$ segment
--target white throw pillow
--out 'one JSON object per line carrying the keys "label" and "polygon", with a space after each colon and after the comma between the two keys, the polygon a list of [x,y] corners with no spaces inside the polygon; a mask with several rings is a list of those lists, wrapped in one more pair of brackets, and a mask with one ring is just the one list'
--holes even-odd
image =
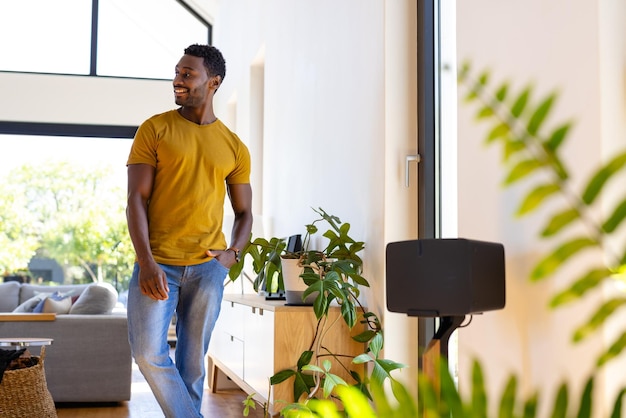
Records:
{"label": "white throw pillow", "polygon": [[15,313],[32,313],[39,304],[48,294],[42,294],[40,293],[27,300],[21,304],[12,311]]}
{"label": "white throw pillow", "polygon": [[106,314],[111,313],[117,302],[117,292],[113,286],[107,283],[95,283],[88,286],[80,295],[76,301],[72,306],[69,313],[72,314]]}

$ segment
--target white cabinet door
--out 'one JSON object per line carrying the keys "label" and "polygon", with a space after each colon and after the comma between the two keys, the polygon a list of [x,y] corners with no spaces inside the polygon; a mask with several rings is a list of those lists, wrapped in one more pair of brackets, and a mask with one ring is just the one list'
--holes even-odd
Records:
{"label": "white cabinet door", "polygon": [[244,380],[260,395],[266,399],[268,398],[269,384],[269,379],[274,373],[274,312],[257,308],[248,307],[248,311],[245,322],[244,371]]}
{"label": "white cabinet door", "polygon": [[243,378],[244,372],[244,320],[245,310],[242,305],[226,301],[222,302],[220,315],[213,331],[209,348],[209,353],[221,362],[240,378]]}

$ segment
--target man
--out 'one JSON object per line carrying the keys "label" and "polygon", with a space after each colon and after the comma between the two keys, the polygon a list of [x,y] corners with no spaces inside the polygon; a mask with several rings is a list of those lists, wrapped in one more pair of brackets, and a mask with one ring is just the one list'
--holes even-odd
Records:
{"label": "man", "polygon": [[[247,147],[214,115],[213,98],[225,75],[225,62],[219,50],[207,45],[190,45],[176,66],[173,84],[175,101],[179,108],[151,117],[140,126],[135,136],[128,161],[128,195],[127,218],[129,231],[136,253],[136,262],[129,287],[128,310],[130,345],[135,360],[150,386],[166,417],[203,417],[200,412],[205,374],[204,360],[213,328],[218,316],[223,293],[223,284],[229,268],[238,260],[240,250],[248,241],[252,225],[250,174],[250,157]],[[229,247],[222,232],[223,210],[226,192],[229,197],[235,215]],[[170,357],[167,333],[174,311],[177,316],[175,365]]]}

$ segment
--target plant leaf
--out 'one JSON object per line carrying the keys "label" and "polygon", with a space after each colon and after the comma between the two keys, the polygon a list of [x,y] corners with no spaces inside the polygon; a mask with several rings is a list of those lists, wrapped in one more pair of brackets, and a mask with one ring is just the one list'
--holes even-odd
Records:
{"label": "plant leaf", "polygon": [[488,83],[490,75],[489,71],[485,70],[479,75],[478,82],[479,84],[483,86],[484,86]]}
{"label": "plant leaf", "polygon": [[517,385],[517,379],[513,374],[509,379],[500,400],[499,413],[498,418],[515,418],[514,408],[515,408]]}
{"label": "plant leaf", "polygon": [[544,165],[536,159],[527,159],[519,162],[512,168],[504,182],[504,185],[508,186],[516,182],[531,174],[536,170],[542,167]]}
{"label": "plant leaf", "polygon": [[526,418],[533,418],[536,416],[538,399],[538,395],[535,393],[529,399],[528,398],[524,404],[523,417]]}
{"label": "plant leaf", "polygon": [[352,339],[356,341],[361,343],[365,343],[371,340],[376,334],[376,332],[372,330],[367,330],[357,335],[352,337]]}
{"label": "plant leaf", "polygon": [[626,163],[626,152],[625,152],[616,156],[603,167],[596,172],[589,182],[582,195],[582,200],[589,205],[593,203],[601,191],[604,185],[611,177],[614,174],[622,168],[623,168]]}
{"label": "plant leaf", "polygon": [[582,397],[581,396],[580,406],[578,411],[577,418],[590,418],[592,410],[592,397],[593,387],[594,383],[593,378],[589,378],[585,386]]}
{"label": "plant leaf", "polygon": [[619,356],[626,347],[626,331],[619,338],[615,340],[607,350],[599,358],[597,362],[599,368],[611,360]]}
{"label": "plant leaf", "polygon": [[471,399],[472,411],[474,416],[487,417],[487,397],[484,382],[483,373],[479,362],[475,360],[473,363],[472,374],[472,392]]}
{"label": "plant leaf", "polygon": [[515,101],[511,109],[511,113],[513,117],[517,118],[521,115],[525,108],[531,93],[531,86],[525,88]]}
{"label": "plant leaf", "polygon": [[531,280],[536,281],[544,278],[552,274],[566,261],[572,256],[582,250],[597,245],[597,242],[586,237],[578,237],[580,238],[575,238],[561,245],[554,251],[537,264],[531,274]]}
{"label": "plant leaf", "polygon": [[308,350],[303,352],[300,356],[298,360],[297,365],[298,370],[302,369],[304,366],[310,364],[311,361],[313,356],[314,352],[310,350]]}
{"label": "plant leaf", "polygon": [[495,98],[500,102],[503,102],[506,98],[508,91],[508,83],[504,82],[498,89],[495,94]]}
{"label": "plant leaf", "polygon": [[487,105],[480,109],[476,115],[476,119],[482,119],[493,116],[494,114],[494,109]]}
{"label": "plant leaf", "polygon": [[455,383],[449,371],[447,361],[439,361],[439,372],[441,388],[441,394],[453,417],[462,417],[465,413],[462,400]]}
{"label": "plant leaf", "polygon": [[375,418],[376,414],[367,399],[359,390],[354,387],[346,386],[337,386],[336,391],[342,402],[349,417]]}
{"label": "plant leaf", "polygon": [[624,219],[626,216],[626,198],[621,203],[617,205],[610,217],[603,223],[602,228],[605,232],[610,233],[614,232]]}
{"label": "plant leaf", "polygon": [[564,382],[559,388],[556,398],[554,402],[553,410],[550,418],[567,418],[568,393],[567,386]]}
{"label": "plant leaf", "polygon": [[540,104],[531,117],[527,127],[527,130],[531,135],[536,136],[543,122],[547,116],[553,104],[556,97],[556,94],[551,94]]}
{"label": "plant leaf", "polygon": [[277,373],[270,378],[270,384],[273,385],[281,383],[291,377],[295,375],[296,373],[294,370],[286,369]]}
{"label": "plant leaf", "polygon": [[[436,391],[433,384],[425,374],[421,373],[418,376],[418,382],[419,398],[421,402],[421,406],[420,407],[423,411],[422,417],[427,418],[437,418],[441,417],[439,405],[440,404],[439,399],[438,391]],[[455,418],[463,418],[466,416],[464,415],[455,416]]]}
{"label": "plant leaf", "polygon": [[505,138],[510,132],[510,128],[508,124],[504,122],[496,124],[489,133],[487,137],[485,143],[489,144],[499,138]]}
{"label": "plant leaf", "polygon": [[324,397],[328,398],[336,386],[341,385],[348,386],[344,380],[338,376],[330,373],[326,373],[325,376],[323,388],[324,392]]}
{"label": "plant leaf", "polygon": [[563,211],[556,214],[552,217],[548,223],[544,228],[541,233],[541,237],[549,237],[554,235],[561,231],[564,228],[569,225],[575,220],[580,218],[579,212],[575,209],[567,209]]}
{"label": "plant leaf", "polygon": [[611,418],[620,418],[622,415],[622,399],[626,393],[626,389],[622,389],[618,394],[614,403],[614,406],[612,414],[611,413]]}
{"label": "plant leaf", "polygon": [[566,123],[555,129],[551,134],[549,139],[544,143],[544,147],[551,152],[555,152],[560,146],[564,141],[571,127],[571,123]]}
{"label": "plant leaf", "polygon": [[585,338],[604,324],[605,320],[619,308],[626,305],[626,298],[614,298],[607,301],[599,307],[592,317],[588,321],[588,322],[577,329],[574,334],[573,338],[574,342],[579,342]]}
{"label": "plant leaf", "polygon": [[510,139],[512,140],[508,140],[504,143],[503,156],[503,161],[506,162],[514,155],[521,151],[524,151],[526,148],[526,144],[521,140],[516,140]]}
{"label": "plant leaf", "polygon": [[561,190],[561,187],[557,184],[548,183],[543,185],[537,186],[536,188],[529,192],[522,202],[516,214],[518,216],[522,216],[534,210],[549,197]]}
{"label": "plant leaf", "polygon": [[554,296],[550,303],[550,307],[553,308],[563,305],[581,298],[587,291],[595,289],[604,279],[611,276],[612,272],[603,266],[602,268],[596,268],[589,271],[583,276],[574,282],[570,287]]}

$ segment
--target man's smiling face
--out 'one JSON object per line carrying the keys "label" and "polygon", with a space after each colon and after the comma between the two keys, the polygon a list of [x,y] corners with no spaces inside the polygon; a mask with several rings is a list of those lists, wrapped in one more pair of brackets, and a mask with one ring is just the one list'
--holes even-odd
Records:
{"label": "man's smiling face", "polygon": [[175,101],[177,105],[189,107],[198,107],[206,103],[210,96],[210,91],[209,86],[210,78],[204,65],[203,58],[189,55],[184,55],[175,67],[175,77],[173,81]]}

